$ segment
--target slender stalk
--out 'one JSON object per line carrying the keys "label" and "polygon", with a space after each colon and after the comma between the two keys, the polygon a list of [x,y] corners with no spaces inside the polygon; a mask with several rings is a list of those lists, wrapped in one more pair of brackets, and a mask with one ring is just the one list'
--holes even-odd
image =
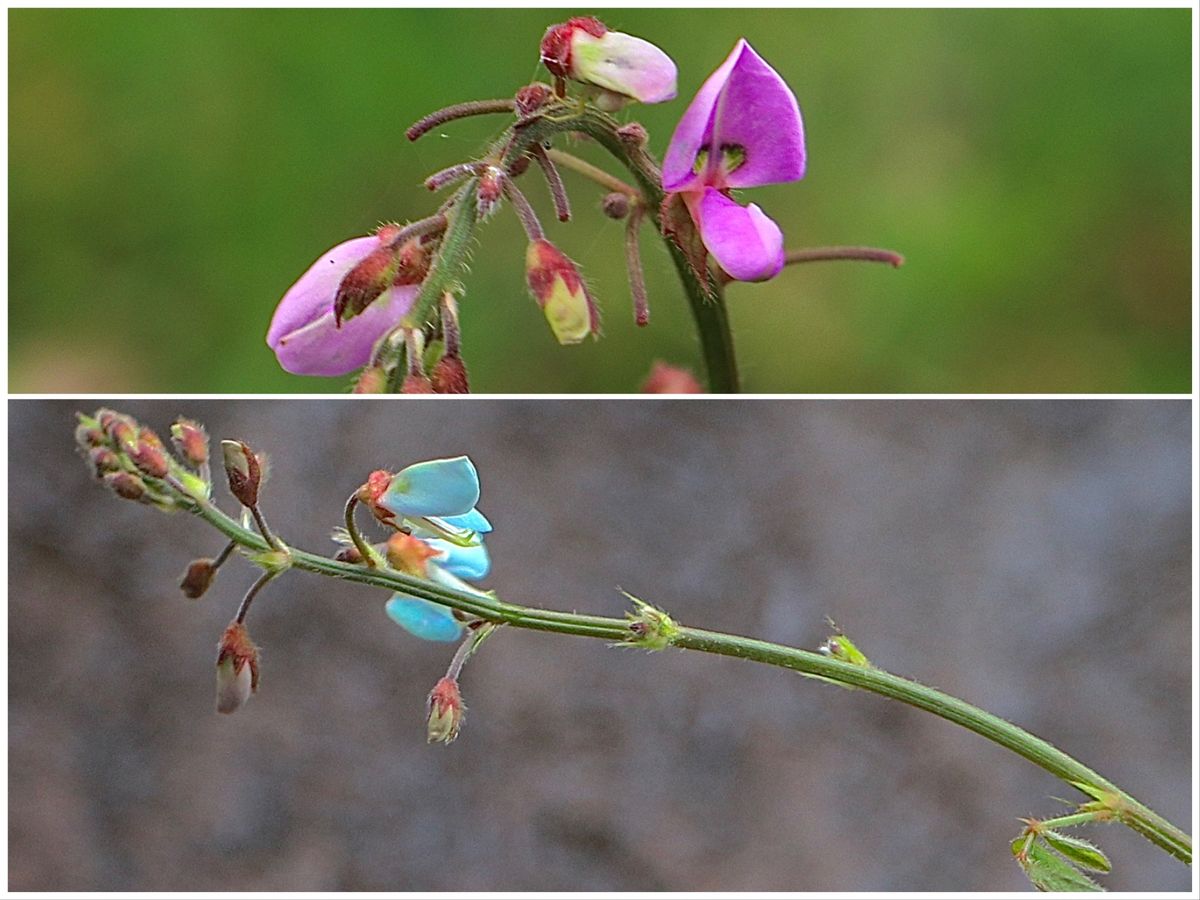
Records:
{"label": "slender stalk", "polygon": [[348,534],[366,566],[376,568],[376,562],[372,548],[363,538],[357,526],[354,515],[359,500],[357,491],[349,496],[345,506],[344,515],[345,526]]}
{"label": "slender stalk", "polygon": [[626,260],[629,277],[631,293],[634,301],[635,321],[638,326],[645,326],[649,324],[649,306],[639,246],[639,232],[645,208],[639,203],[634,203],[627,217],[625,240]]}
{"label": "slender stalk", "polygon": [[[994,715],[940,691],[876,668],[854,664],[813,652],[736,635],[683,626],[673,626],[669,643],[676,648],[735,657],[785,668],[894,699],[956,723],[1017,754],[1073,786],[1086,786],[1089,796],[1107,796],[1106,807],[1114,812],[1114,817],[1171,854],[1190,864],[1192,854],[1190,837],[1111,782],[1046,741]],[[504,602],[493,596],[458,591],[393,570],[346,563],[293,548],[290,552],[293,568],[419,597],[491,622],[516,627],[637,644],[639,636],[627,620],[556,611]],[[184,491],[184,504],[231,540],[251,550],[271,549],[265,540],[220,510],[204,496]]]}
{"label": "slender stalk", "polygon": [[524,195],[511,179],[505,178],[503,185],[504,194],[509,200],[525,231],[529,241],[533,242],[544,239],[544,232],[535,212]]}
{"label": "slender stalk", "polygon": [[637,189],[618,178],[590,163],[570,153],[548,147],[545,151],[546,156],[558,166],[571,170],[589,179],[610,192],[623,193],[636,200],[641,200],[641,194]]}
{"label": "slender stalk", "polygon": [[884,263],[896,268],[900,267],[905,261],[903,255],[893,251],[878,248],[851,246],[842,246],[838,247],[809,248],[787,251],[785,255],[785,266],[816,261],[835,261],[839,260],[864,261]]}
{"label": "slender stalk", "polygon": [[532,154],[542,170],[556,210],[556,216],[560,222],[566,222],[570,220],[571,214],[569,199],[560,174],[554,163],[549,157],[545,148],[540,145],[535,145]]}
{"label": "slender stalk", "polygon": [[419,120],[407,129],[406,135],[410,141],[415,141],[434,128],[451,121],[477,115],[505,113],[512,113],[517,106],[512,98],[486,101],[471,101],[449,106],[431,113]]}
{"label": "slender stalk", "polygon": [[283,546],[275,535],[269,529],[265,519],[262,514],[256,503],[248,508],[260,532],[273,549],[283,549]]}
{"label": "slender stalk", "polygon": [[236,548],[238,544],[234,541],[229,541],[212,563],[212,568],[214,571],[220,568]]}
{"label": "slender stalk", "polygon": [[240,605],[235,618],[235,622],[243,624],[254,599],[264,586],[276,577],[279,572],[267,571],[262,574],[257,581],[253,584],[244,597]]}

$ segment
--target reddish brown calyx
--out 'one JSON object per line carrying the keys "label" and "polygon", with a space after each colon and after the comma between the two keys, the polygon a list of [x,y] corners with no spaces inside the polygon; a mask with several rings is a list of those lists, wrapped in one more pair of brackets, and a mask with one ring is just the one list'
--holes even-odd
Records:
{"label": "reddish brown calyx", "polygon": [[556,78],[569,78],[571,70],[572,40],[577,29],[596,37],[602,37],[608,30],[604,24],[594,17],[573,17],[565,23],[549,27],[541,41],[541,61]]}
{"label": "reddish brown calyx", "polygon": [[381,523],[395,527],[395,514],[380,505],[380,501],[390,486],[393,477],[392,473],[385,470],[376,470],[371,473],[365,483],[358,489],[357,496],[360,502],[364,503]]}

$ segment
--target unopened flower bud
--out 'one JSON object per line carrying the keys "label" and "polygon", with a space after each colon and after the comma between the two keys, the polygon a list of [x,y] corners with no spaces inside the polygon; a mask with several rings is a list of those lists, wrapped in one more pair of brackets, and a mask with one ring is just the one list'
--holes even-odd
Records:
{"label": "unopened flower bud", "polygon": [[141,478],[131,473],[123,471],[116,471],[104,474],[104,482],[113,492],[124,499],[135,500],[141,499],[145,493],[145,485]]}
{"label": "unopened flower bud", "polygon": [[411,373],[405,377],[400,390],[401,394],[431,394],[435,392],[432,382],[425,374]]}
{"label": "unopened flower bud", "polygon": [[97,478],[103,478],[107,473],[119,471],[121,467],[120,459],[115,452],[106,447],[101,446],[92,448],[88,454],[89,463],[93,466]]}
{"label": "unopened flower bud", "polygon": [[334,559],[340,562],[344,562],[352,564],[357,564],[362,563],[364,559],[360,551],[354,546],[347,546],[342,548],[335,554]]}
{"label": "unopened flower bud", "polygon": [[130,453],[130,459],[141,472],[150,477],[160,479],[168,474],[169,468],[166,457],[160,446],[156,446],[154,442],[146,439],[144,432],[136,446]]}
{"label": "unopened flower bud", "polygon": [[691,371],[680,367],[673,366],[661,361],[656,361],[641,388],[642,393],[671,394],[695,394],[704,393],[703,389]]}
{"label": "unopened flower bud", "polygon": [[193,467],[198,467],[208,462],[209,458],[209,439],[203,427],[197,422],[180,417],[171,427],[172,441],[177,451],[182,458]]}
{"label": "unopened flower bud", "polygon": [[425,542],[409,534],[398,532],[390,537],[387,544],[386,555],[389,565],[396,570],[418,577],[428,578],[427,561],[437,555],[438,551]]}
{"label": "unopened flower bud", "polygon": [[358,394],[380,394],[385,393],[387,385],[387,373],[381,366],[369,366],[360,373],[352,392]]}
{"label": "unopened flower bud", "polygon": [[191,599],[196,599],[202,596],[207,590],[216,574],[217,570],[213,559],[201,558],[193,561],[189,564],[182,579],[180,586],[185,596]]}
{"label": "unopened flower bud", "polygon": [[602,199],[602,210],[605,216],[618,220],[626,218],[630,209],[630,199],[628,195],[622,192],[611,192]]}
{"label": "unopened flower bud", "polygon": [[637,122],[631,122],[619,127],[616,131],[617,138],[625,144],[633,148],[639,148],[643,147],[648,143],[649,137],[648,133],[644,126]]}
{"label": "unopened flower bud", "polygon": [[487,165],[480,174],[476,193],[477,207],[477,213],[479,221],[486,221],[499,207],[499,202],[503,195],[504,183],[505,176],[503,170],[495,166]]}
{"label": "unopened flower bud", "polygon": [[543,311],[557,340],[564,345],[579,343],[590,334],[597,335],[599,331],[598,311],[586,288],[575,264],[551,243],[543,238],[529,243],[526,259],[527,282],[536,301]]}
{"label": "unopened flower bud", "polygon": [[259,487],[261,483],[262,474],[259,460],[250,448],[244,443],[239,441],[223,440],[222,445],[224,463],[231,493],[246,507],[253,507],[257,505]]}
{"label": "unopened flower bud", "polygon": [[126,416],[112,420],[110,427],[106,429],[108,436],[120,452],[130,453],[136,449],[138,441],[138,428]]}
{"label": "unopened flower bud", "polygon": [[470,393],[467,371],[465,365],[460,357],[443,356],[433,368],[430,379],[435,393],[444,394],[465,394]]}
{"label": "unopened flower bud", "polygon": [[517,115],[523,118],[531,115],[547,104],[553,96],[553,91],[550,86],[540,82],[536,82],[522,88],[516,93],[515,98]]}
{"label": "unopened flower bud", "polygon": [[229,625],[223,634],[218,648],[217,667],[217,712],[227,714],[238,710],[258,688],[258,649],[252,642],[244,625],[235,621]]}
{"label": "unopened flower bud", "polygon": [[531,163],[531,159],[528,155],[519,158],[513,161],[508,168],[507,173],[510,178],[516,178],[522,175],[528,170]]}
{"label": "unopened flower bud", "polygon": [[427,739],[429,743],[443,743],[448,744],[454,741],[460,729],[466,709],[457,682],[449,677],[444,677],[435,685],[428,698]]}
{"label": "unopened flower bud", "polygon": [[574,80],[598,88],[601,92],[598,102],[604,108],[612,110],[631,98],[647,103],[663,102],[675,98],[677,70],[674,63],[661,49],[642,39],[610,30],[602,23],[593,17],[576,17],[546,30],[541,45],[541,60],[556,78]]}
{"label": "unopened flower bud", "polygon": [[99,427],[89,422],[81,421],[77,426],[75,432],[75,439],[78,446],[86,452],[102,445],[105,441],[105,434]]}

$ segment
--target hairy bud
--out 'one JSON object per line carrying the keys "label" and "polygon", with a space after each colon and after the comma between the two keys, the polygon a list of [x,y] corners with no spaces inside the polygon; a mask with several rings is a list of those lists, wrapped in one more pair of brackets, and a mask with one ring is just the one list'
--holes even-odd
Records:
{"label": "hairy bud", "polygon": [[535,300],[543,311],[557,340],[564,345],[580,343],[586,336],[599,334],[599,320],[598,311],[574,263],[546,239],[540,239],[529,243],[526,259],[527,282]]}
{"label": "hairy bud", "polygon": [[400,393],[405,394],[430,394],[435,393],[434,387],[430,379],[426,375],[418,373],[410,373],[405,378],[402,384]]}
{"label": "hairy bud", "polygon": [[139,500],[144,496],[146,491],[145,484],[140,477],[124,471],[108,472],[103,477],[105,484],[119,497],[131,500]]}
{"label": "hairy bud", "polygon": [[435,685],[428,698],[427,739],[429,743],[441,743],[448,744],[454,741],[458,734],[466,711],[457,682],[453,678],[444,677]]}
{"label": "hairy bud", "polygon": [[343,277],[338,287],[333,306],[335,321],[338,327],[363,311],[386,290],[390,287],[397,273],[398,267],[396,255],[390,245],[384,244],[363,258]]}
{"label": "hairy bud", "polygon": [[180,587],[186,597],[196,599],[202,596],[207,590],[216,574],[217,570],[213,559],[201,558],[193,561],[189,564],[181,581]]}
{"label": "hairy bud", "polygon": [[171,430],[172,441],[180,457],[193,467],[198,467],[208,462],[209,458],[209,439],[203,427],[197,422],[184,418],[180,418],[172,425]]}
{"label": "hairy bud", "polygon": [[121,467],[120,459],[116,453],[107,447],[99,446],[91,449],[88,454],[88,459],[94,470],[97,478],[103,478],[107,473],[120,471]]}
{"label": "hairy bud", "polygon": [[223,634],[218,646],[217,669],[217,712],[227,714],[232,713],[239,709],[257,689],[259,680],[258,663],[258,651],[243,624],[235,622],[229,625]]}
{"label": "hairy bud", "polygon": [[169,468],[166,456],[160,446],[156,446],[154,441],[147,438],[144,430],[136,446],[129,455],[132,462],[142,473],[150,477],[158,479],[164,478],[168,474]]}
{"label": "hairy bud", "polygon": [[352,392],[358,394],[381,394],[386,391],[387,383],[387,373],[381,366],[369,366],[360,373]]}
{"label": "hairy bud", "polygon": [[610,218],[618,220],[626,218],[630,210],[630,199],[628,195],[622,192],[612,192],[604,196],[601,204],[604,215]]}
{"label": "hairy bud", "polygon": [[467,370],[463,361],[460,357],[443,356],[434,367],[431,373],[430,379],[435,393],[444,394],[470,394]]}
{"label": "hairy bud", "polygon": [[639,123],[635,122],[631,122],[619,127],[616,131],[616,135],[623,143],[633,148],[639,148],[644,147],[648,143],[649,137],[646,128]]}
{"label": "hairy bud", "polygon": [[224,440],[221,443],[225,468],[231,493],[246,507],[253,507],[257,505],[258,493],[262,477],[261,467],[258,458],[246,444],[240,441]]}

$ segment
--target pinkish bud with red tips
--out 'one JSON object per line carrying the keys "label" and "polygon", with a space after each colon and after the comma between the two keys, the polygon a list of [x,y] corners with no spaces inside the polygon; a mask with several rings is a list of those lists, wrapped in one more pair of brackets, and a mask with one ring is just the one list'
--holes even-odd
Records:
{"label": "pinkish bud with red tips", "polygon": [[197,422],[184,418],[180,418],[172,425],[171,430],[172,441],[179,455],[191,466],[198,467],[208,462],[209,458],[209,439],[203,427]]}
{"label": "pinkish bud with red tips", "polygon": [[168,474],[169,468],[165,453],[155,444],[155,440],[148,440],[144,429],[142,434],[135,448],[129,454],[131,462],[145,475],[158,479],[164,478]]}
{"label": "pinkish bud with red tips", "polygon": [[369,366],[360,373],[352,392],[358,394],[381,394],[386,392],[387,384],[387,373],[381,366]]}
{"label": "pinkish bud with red tips", "polygon": [[568,79],[583,83],[595,91],[597,105],[611,111],[619,108],[631,99],[646,103],[664,102],[676,96],[677,68],[668,55],[650,42],[619,32],[611,31],[597,19],[590,17],[576,17],[546,30],[541,45],[541,60],[557,80]]}
{"label": "pinkish bud with red tips", "polygon": [[527,117],[538,111],[552,99],[553,91],[550,86],[539,82],[535,82],[520,89],[515,96],[516,112],[519,117]]}
{"label": "pinkish bud with red tips", "polygon": [[106,447],[94,447],[89,451],[88,458],[95,472],[97,478],[103,478],[107,473],[120,471],[121,467],[120,459],[115,452]]}
{"label": "pinkish bud with red tips", "polygon": [[255,453],[244,443],[239,441],[222,440],[223,459],[230,490],[237,500],[249,509],[257,506],[258,492],[262,478],[261,464]]}
{"label": "pinkish bud with red tips", "polygon": [[435,685],[428,698],[427,739],[428,743],[441,743],[448,744],[454,741],[458,735],[466,710],[457,681],[449,677],[444,677]]}
{"label": "pinkish bud with red tips", "polygon": [[243,624],[234,621],[227,628],[221,638],[217,660],[217,712],[227,714],[233,713],[242,706],[257,689],[259,680],[258,661],[258,651]]}
{"label": "pinkish bud with red tips", "polygon": [[527,282],[535,300],[543,311],[557,340],[564,345],[577,344],[589,335],[597,336],[599,332],[599,313],[575,264],[551,243],[543,238],[530,243],[527,250],[526,263]]}
{"label": "pinkish bud with red tips", "polygon": [[125,471],[109,472],[104,477],[105,484],[118,496],[124,499],[139,500],[145,495],[146,490],[144,481],[137,476]]}
{"label": "pinkish bud with red tips", "polygon": [[470,394],[468,376],[465,365],[461,357],[444,355],[434,367],[430,375],[430,379],[435,393],[444,394]]}
{"label": "pinkish bud with red tips", "polygon": [[648,377],[641,387],[642,393],[670,394],[695,394],[704,393],[700,384],[690,370],[675,366],[656,360]]}

